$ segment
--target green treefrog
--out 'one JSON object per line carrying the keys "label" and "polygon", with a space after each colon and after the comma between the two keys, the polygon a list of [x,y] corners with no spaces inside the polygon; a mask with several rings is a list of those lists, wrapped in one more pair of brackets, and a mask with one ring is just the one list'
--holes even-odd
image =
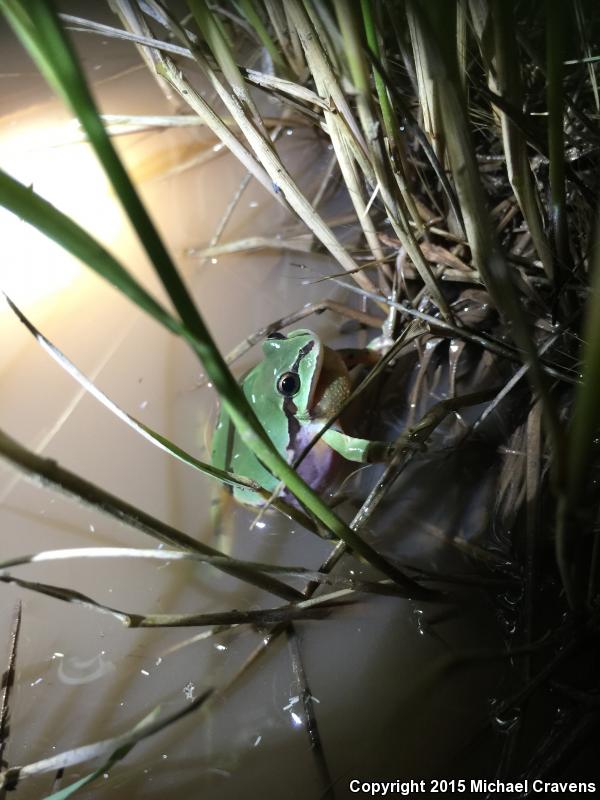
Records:
{"label": "green treefrog", "polygon": [[[242,379],[243,392],[279,453],[291,464],[322,428],[339,410],[351,392],[350,368],[356,361],[356,351],[336,351],[324,346],[318,335],[309,330],[297,329],[286,335],[274,332],[263,343],[263,360]],[[342,463],[341,458],[357,462],[387,461],[394,451],[393,443],[376,442],[347,435],[343,429],[343,421],[336,420],[298,466],[298,472],[315,491],[320,492],[330,485]],[[252,479],[269,492],[273,492],[279,482],[260,462],[239,436],[226,413],[222,408],[213,438],[212,449],[212,465]],[[233,493],[236,500],[247,505],[257,506],[265,504],[264,497],[248,488],[234,487]]]}

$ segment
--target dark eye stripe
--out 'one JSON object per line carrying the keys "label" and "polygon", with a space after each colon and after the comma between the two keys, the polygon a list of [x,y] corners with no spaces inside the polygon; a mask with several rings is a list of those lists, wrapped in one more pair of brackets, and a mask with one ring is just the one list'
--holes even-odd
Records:
{"label": "dark eye stripe", "polygon": [[[296,438],[300,430],[300,424],[296,418],[297,408],[291,397],[283,396],[283,409],[288,421],[288,440],[291,451],[295,451],[296,447]],[[311,351],[315,345],[315,341],[311,340],[305,346],[301,348],[295,361],[292,366],[291,371],[298,373],[300,363]]]}
{"label": "dark eye stripe", "polygon": [[315,341],[311,339],[305,346],[301,348],[299,352],[296,360],[294,364],[291,369],[292,372],[298,372],[300,363],[305,356],[309,354],[315,345]]}
{"label": "dark eye stripe", "polygon": [[276,387],[278,392],[285,397],[289,398],[295,395],[301,387],[301,381],[298,373],[300,364],[303,358],[310,353],[316,343],[312,340],[301,348],[295,361],[290,370],[280,375],[277,380]]}

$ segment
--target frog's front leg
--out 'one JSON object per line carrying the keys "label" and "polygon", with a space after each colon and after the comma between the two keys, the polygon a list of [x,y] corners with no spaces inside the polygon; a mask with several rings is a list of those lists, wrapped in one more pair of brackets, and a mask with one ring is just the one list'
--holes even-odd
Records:
{"label": "frog's front leg", "polygon": [[495,396],[499,390],[495,388],[457,397],[449,398],[434,405],[416,425],[406,430],[393,442],[377,441],[353,437],[334,429],[328,429],[322,436],[323,440],[334,450],[348,460],[363,463],[388,463],[397,453],[425,449],[425,443],[433,431],[448,415],[464,407],[481,404]]}
{"label": "frog's front leg", "polygon": [[351,436],[334,429],[328,429],[322,437],[326,444],[349,461],[364,463],[377,463],[390,461],[396,451],[395,442],[374,441]]}

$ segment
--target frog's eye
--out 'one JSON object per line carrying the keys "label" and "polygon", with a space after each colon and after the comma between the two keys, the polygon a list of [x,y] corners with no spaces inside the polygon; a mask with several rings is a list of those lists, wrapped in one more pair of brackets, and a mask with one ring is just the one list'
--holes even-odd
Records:
{"label": "frog's eye", "polygon": [[300,390],[300,378],[297,372],[284,372],[279,378],[277,382],[277,391],[284,396],[289,397],[293,396]]}
{"label": "frog's eye", "polygon": [[287,338],[285,335],[278,331],[272,331],[274,332],[269,333],[267,337],[268,340],[272,340],[276,339],[279,340],[283,340]]}

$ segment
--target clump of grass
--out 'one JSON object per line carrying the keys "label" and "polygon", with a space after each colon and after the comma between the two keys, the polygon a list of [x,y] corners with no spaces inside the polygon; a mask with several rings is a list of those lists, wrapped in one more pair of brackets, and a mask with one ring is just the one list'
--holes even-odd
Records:
{"label": "clump of grass", "polygon": [[[359,321],[382,326],[393,359],[410,342],[433,335],[447,336],[503,366],[504,384],[466,397],[468,403],[490,402],[478,425],[519,389],[523,411],[509,435],[520,435],[526,452],[517,469],[504,473],[497,513],[500,527],[511,514],[513,535],[504,545],[508,568],[499,576],[507,582],[519,575],[520,599],[510,653],[516,661],[514,688],[496,707],[494,715],[516,719],[505,739],[498,777],[553,775],[565,753],[554,726],[547,735],[522,739],[530,717],[551,686],[591,707],[598,681],[583,685],[573,666],[576,659],[592,664],[587,635],[596,643],[600,556],[597,540],[598,431],[600,427],[600,272],[595,194],[598,183],[598,94],[592,45],[598,24],[587,3],[508,4],[500,0],[474,0],[464,3],[285,0],[282,4],[252,0],[216,7],[202,0],[189,0],[189,17],[179,21],[168,3],[113,1],[122,26],[111,28],[68,16],[63,22],[80,30],[132,40],[160,85],[174,91],[247,169],[247,180],[256,179],[297,218],[299,229],[337,262],[331,278],[360,294],[367,307]],[[455,396],[433,406],[405,436],[404,448],[349,524],[331,510],[276,453],[233,378],[114,149],[99,116],[56,12],[49,3],[0,0],[0,7],[47,79],[76,113],[176,310],[170,314],[103,248],[84,231],[8,175],[0,174],[0,202],[77,255],[196,352],[244,441],[299,500],[306,514],[278,505],[309,529],[323,528],[339,540],[321,569],[312,573],[235,561],[123,505],[80,478],[34,458],[7,436],[0,439],[0,454],[24,470],[131,522],[181,550],[286,599],[289,605],[264,610],[182,618],[124,614],[66,589],[25,582],[9,573],[1,579],[118,617],[128,625],[205,624],[217,630],[248,623],[271,626],[238,678],[285,632],[292,644],[294,673],[305,689],[305,718],[326,792],[330,780],[292,621],[356,592],[377,591],[424,599],[435,597],[423,584],[439,577],[396,565],[363,539],[364,526],[414,452],[408,445],[426,442],[447,413],[461,405]],[[335,157],[316,196],[307,198],[281,158],[255,95],[254,85],[285,100],[281,125],[296,118],[330,141]],[[319,207],[322,197],[337,174],[350,199],[360,243],[354,251],[343,245]],[[341,585],[329,573],[348,548],[393,581]],[[136,422],[105,398],[104,402],[141,433],[200,472],[230,483],[244,478],[222,474]],[[250,38],[266,53],[273,70],[266,76],[241,64],[235,42]],[[203,255],[274,244],[273,240],[223,243],[219,240],[243,187]],[[495,316],[493,326],[474,320],[464,311],[467,292],[480,292]],[[190,60],[219,97],[227,115],[208,104],[185,71]],[[227,362],[271,330],[303,317],[305,310],[248,337]],[[589,729],[576,725],[568,747],[577,751]],[[496,653],[469,653],[462,660],[505,657]],[[301,591],[273,576],[304,579]],[[59,359],[85,386],[85,378],[59,354]],[[316,589],[329,582],[335,591],[312,598]],[[444,662],[430,673],[440,679],[449,664]],[[543,605],[549,593],[554,597],[551,612]],[[423,358],[421,380],[430,364]]]}

